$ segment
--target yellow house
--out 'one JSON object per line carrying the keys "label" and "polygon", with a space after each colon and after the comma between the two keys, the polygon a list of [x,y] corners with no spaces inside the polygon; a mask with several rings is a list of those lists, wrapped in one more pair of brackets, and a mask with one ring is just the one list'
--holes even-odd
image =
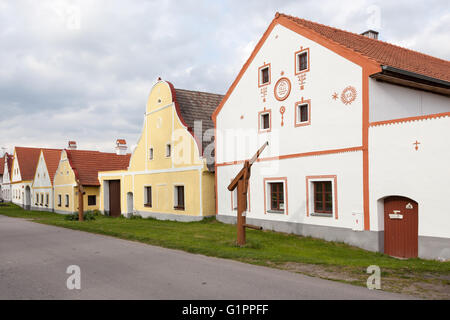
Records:
{"label": "yellow house", "polygon": [[124,154],[108,153],[96,151],[76,150],[76,142],[70,141],[68,149],[62,150],[60,160],[54,176],[54,199],[53,207],[55,212],[64,214],[77,213],[79,206],[79,198],[78,193],[81,187],[83,194],[83,212],[87,211],[99,209],[100,184],[97,177],[100,170],[118,170],[127,168],[129,163],[130,154]]}
{"label": "yellow house", "polygon": [[215,215],[214,145],[213,141],[214,131],[211,115],[222,99],[223,95],[179,89],[175,89],[170,82],[160,80],[151,88],[146,107],[142,132],[130,160],[130,164],[128,170],[99,172],[100,190],[100,210],[112,216],[123,214],[128,216],[135,214],[145,217],[183,221],[191,221],[200,220],[207,216]]}

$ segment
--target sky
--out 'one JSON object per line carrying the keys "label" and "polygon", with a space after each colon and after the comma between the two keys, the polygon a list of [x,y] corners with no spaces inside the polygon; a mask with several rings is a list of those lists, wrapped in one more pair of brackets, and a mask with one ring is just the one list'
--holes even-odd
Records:
{"label": "sky", "polygon": [[379,39],[444,59],[450,60],[450,3],[446,0],[417,1],[413,0],[386,1],[324,0],[223,0],[162,0],[158,1],[142,0],[0,0],[0,147],[9,152],[16,146],[65,148],[69,140],[76,140],[79,149],[113,152],[117,138],[126,139],[130,147],[136,144],[142,129],[146,101],[152,86],[159,77],[173,83],[175,87],[224,94],[227,90],[277,12],[284,13],[357,33],[372,29],[379,31]]}

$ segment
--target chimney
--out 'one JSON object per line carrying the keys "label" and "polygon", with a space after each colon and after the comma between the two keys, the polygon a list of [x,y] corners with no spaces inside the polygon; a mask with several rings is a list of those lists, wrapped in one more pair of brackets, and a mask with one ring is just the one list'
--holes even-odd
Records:
{"label": "chimney", "polygon": [[362,35],[369,38],[374,39],[378,39],[378,34],[380,34],[376,31],[372,30],[368,30],[360,34]]}
{"label": "chimney", "polygon": [[77,145],[76,141],[69,141],[68,144],[68,150],[75,150],[77,149]]}
{"label": "chimney", "polygon": [[116,144],[115,150],[117,155],[125,155],[127,151],[128,148],[127,147],[126,140],[124,139],[117,139]]}

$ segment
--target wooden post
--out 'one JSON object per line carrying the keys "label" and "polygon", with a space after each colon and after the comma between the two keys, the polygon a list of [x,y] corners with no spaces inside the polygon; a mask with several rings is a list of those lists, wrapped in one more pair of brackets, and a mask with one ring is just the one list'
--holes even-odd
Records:
{"label": "wooden post", "polygon": [[78,209],[79,221],[84,221],[84,204],[83,197],[84,191],[82,186],[80,182],[77,179],[78,195]]}
{"label": "wooden post", "polygon": [[246,241],[246,237],[245,230],[246,227],[254,229],[261,230],[262,228],[257,226],[247,225],[246,222],[246,218],[245,214],[247,210],[247,194],[252,165],[257,159],[264,149],[268,144],[267,141],[256,153],[251,160],[246,160],[243,167],[233,180],[228,187],[228,191],[234,191],[237,187],[237,245],[241,246],[245,245]]}

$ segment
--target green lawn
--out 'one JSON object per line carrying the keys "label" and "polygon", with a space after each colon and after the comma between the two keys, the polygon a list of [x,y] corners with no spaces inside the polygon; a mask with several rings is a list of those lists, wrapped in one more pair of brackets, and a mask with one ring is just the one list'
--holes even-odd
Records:
{"label": "green lawn", "polygon": [[268,231],[247,230],[247,245],[243,248],[235,246],[236,232],[236,227],[218,222],[213,217],[200,222],[192,222],[188,223],[167,221],[161,221],[153,219],[136,219],[114,218],[99,216],[93,221],[78,222],[65,220],[64,216],[54,213],[31,211],[26,211],[14,205],[0,206],[0,214],[12,217],[31,219],[36,222],[68,228],[102,234],[164,247],[183,250],[188,252],[235,260],[262,265],[278,266],[288,263],[296,263],[340,267],[363,273],[369,265],[378,265],[382,269],[406,274],[411,273],[429,273],[450,274],[450,262],[443,262],[419,259],[398,260],[381,254],[367,251],[341,243],[329,242],[313,238]]}

